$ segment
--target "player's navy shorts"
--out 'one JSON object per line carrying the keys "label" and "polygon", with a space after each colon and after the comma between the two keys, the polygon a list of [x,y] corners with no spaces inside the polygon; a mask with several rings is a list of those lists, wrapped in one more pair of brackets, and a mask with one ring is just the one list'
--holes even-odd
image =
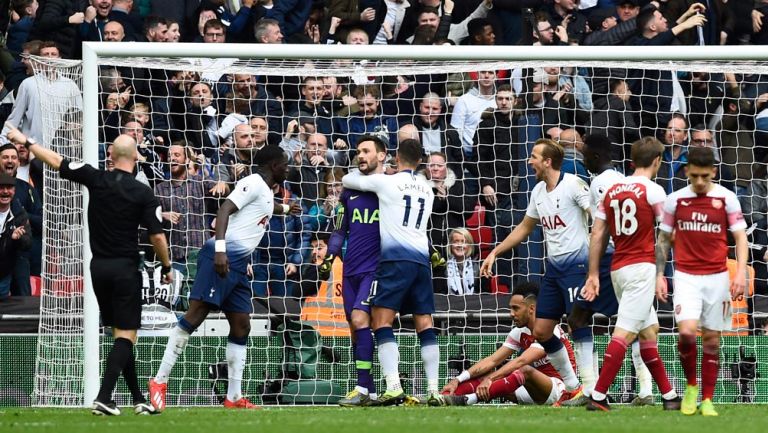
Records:
{"label": "player's navy shorts", "polygon": [[247,274],[247,267],[249,256],[235,257],[228,255],[229,261],[229,272],[225,278],[220,277],[215,271],[214,262],[214,243],[212,239],[205,243],[199,254],[197,264],[197,274],[189,296],[189,300],[198,300],[212,305],[217,309],[225,312],[252,313],[252,291]]}
{"label": "player's navy shorts", "polygon": [[401,315],[410,314],[431,314],[435,311],[431,269],[429,265],[406,261],[387,261],[379,263],[376,273],[376,280],[371,288],[370,305],[399,311]]}
{"label": "player's navy shorts", "polygon": [[352,310],[357,309],[370,314],[370,306],[366,302],[369,298],[372,286],[375,280],[375,272],[367,272],[343,277],[342,292],[342,296],[344,303],[344,308],[347,320],[351,320]]}
{"label": "player's navy shorts", "polygon": [[612,284],[610,269],[612,258],[612,254],[605,254],[601,260],[599,269],[600,287],[600,292],[598,297],[590,303],[581,297],[580,290],[575,299],[574,303],[578,304],[583,308],[599,313],[608,317],[615,316],[618,312],[618,304]]}
{"label": "player's navy shorts", "polygon": [[541,282],[536,308],[536,317],[546,319],[560,321],[564,314],[569,314],[572,308],[573,303],[582,288],[586,278],[586,264],[573,265],[567,272],[545,272]]}
{"label": "player's navy shorts", "polygon": [[137,259],[121,258],[93,258],[90,264],[91,277],[94,291],[99,307],[102,322],[104,326],[125,330],[136,330],[140,328],[142,299],[141,294],[143,285],[137,256]]}

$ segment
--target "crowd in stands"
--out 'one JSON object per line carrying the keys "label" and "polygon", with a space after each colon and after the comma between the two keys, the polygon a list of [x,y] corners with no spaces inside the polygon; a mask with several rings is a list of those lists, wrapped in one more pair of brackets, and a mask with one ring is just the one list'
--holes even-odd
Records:
{"label": "crowd in stands", "polygon": [[[399,140],[418,138],[424,150],[423,174],[436,192],[429,234],[433,244],[448,259],[446,267],[436,271],[435,292],[461,295],[510,289],[516,279],[542,273],[542,243],[530,242],[497,262],[498,280],[480,281],[478,261],[522,219],[535,178],[526,162],[535,139],[554,138],[566,149],[562,169],[590,181],[581,151],[586,134],[606,134],[615,145],[613,158],[617,168],[630,174],[628,148],[640,136],[656,136],[665,144],[664,163],[657,180],[668,193],[686,184],[684,168],[688,146],[711,147],[718,161],[718,182],[739,194],[749,225],[757,226],[750,238],[755,245],[767,245],[768,75],[614,68],[554,67],[370,77],[315,75],[303,77],[200,73],[142,67],[101,68],[100,148],[105,167],[110,168],[110,144],[120,133],[132,136],[140,146],[138,178],[153,188],[161,203],[174,265],[191,280],[198,250],[212,233],[216,209],[238,180],[253,173],[252,157],[265,146],[281,146],[292,164],[288,181],[273,192],[276,203],[301,202],[303,215],[274,216],[249,268],[255,296],[304,296],[302,278],[313,265],[311,243],[334,229],[340,212],[341,177],[355,166],[355,147],[361,134],[377,134],[387,142],[393,155]],[[39,88],[69,104],[58,124],[63,130],[80,123],[82,106],[76,83],[51,71],[34,77],[31,56],[78,59],[82,41],[181,43],[496,45],[682,45],[761,44],[768,42],[768,0],[656,0],[235,0],[15,0],[0,2],[5,43],[0,58],[0,122],[9,121],[38,142],[44,141]],[[29,295],[29,275],[39,275],[42,238],[42,173],[23,146],[0,146],[0,169],[17,178],[15,195],[30,217],[32,242],[10,270],[0,266],[0,294]],[[759,292],[765,292],[764,250],[754,250],[754,262]],[[354,215],[368,221],[378,215]]]}

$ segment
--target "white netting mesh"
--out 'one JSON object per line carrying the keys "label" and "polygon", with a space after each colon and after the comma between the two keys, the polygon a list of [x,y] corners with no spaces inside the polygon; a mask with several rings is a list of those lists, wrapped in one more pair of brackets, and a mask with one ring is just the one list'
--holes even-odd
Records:
{"label": "white netting mesh", "polygon": [[[173,259],[185,276],[179,301],[152,288],[152,303],[183,313],[184,299],[194,274],[196,252],[207,237],[219,200],[210,190],[227,189],[248,170],[247,156],[265,142],[283,147],[291,157],[292,175],[276,194],[276,203],[301,202],[305,210],[301,217],[273,217],[269,233],[252,258],[254,311],[243,393],[265,402],[332,402],[355,385],[354,363],[338,294],[340,280],[331,280],[326,298],[307,299],[307,294],[323,287],[312,275],[312,234],[332,231],[338,210],[336,183],[353,162],[355,142],[361,132],[381,134],[395,149],[398,127],[415,125],[425,149],[446,154],[424,167],[426,176],[447,177],[436,185],[440,207],[433,209],[430,238],[446,254],[451,230],[466,227],[474,243],[473,268],[522,218],[535,177],[526,163],[534,140],[552,135],[571,145],[569,170],[585,175],[571,132],[607,134],[615,144],[615,167],[629,170],[627,146],[642,135],[658,135],[675,158],[689,145],[710,145],[714,141],[721,168],[721,182],[738,193],[750,224],[756,296],[750,298],[737,335],[725,339],[717,396],[724,402],[746,397],[768,402],[768,387],[764,379],[749,380],[750,356],[766,360],[758,330],[766,316],[766,272],[762,248],[766,242],[765,133],[761,95],[768,91],[764,62],[627,62],[519,61],[368,62],[158,58],[101,58],[99,62],[99,143],[100,164],[108,157],[107,144],[120,133],[133,134],[142,145],[139,177],[149,182],[162,202]],[[80,405],[82,368],[81,314],[82,208],[78,188],[47,171],[44,285],[35,395],[38,405]],[[449,282],[445,271],[436,274],[436,327],[441,330],[441,382],[494,350],[510,327],[507,292],[518,282],[541,278],[544,254],[541,233],[537,231],[523,245],[497,263],[498,278],[489,281],[458,277]],[[215,314],[199,330],[172,373],[168,404],[206,405],[218,402],[209,375],[224,358],[226,319]],[[71,111],[40,87],[46,125],[44,141],[66,155],[81,157],[81,129],[60,119]],[[401,368],[408,392],[424,393],[425,381],[411,319],[400,319]],[[680,390],[682,371],[677,361],[670,305],[660,305],[661,353]],[[142,379],[155,374],[167,339],[154,335],[139,338],[138,367]],[[613,396],[622,401],[638,392],[628,360],[625,378],[612,388]],[[677,159],[659,174],[666,189],[686,184]],[[515,101],[508,113],[494,112],[496,91],[507,91]],[[179,162],[196,176],[185,182],[168,182],[175,167],[167,162]],[[607,345],[607,319],[595,319],[597,353]],[[319,160],[313,147],[312,129],[326,136],[328,151]],[[80,84],[79,66],[56,65],[55,70]],[[449,288],[474,286],[472,295],[449,294]],[[282,373],[317,381],[279,382]],[[175,155],[171,143],[185,142],[187,150]],[[712,134],[703,137],[693,127],[702,123]],[[301,326],[300,321],[320,329],[321,337]],[[673,112],[683,113],[684,127],[676,125]],[[117,402],[128,402],[128,394],[121,389]],[[480,71],[498,71],[488,82]],[[490,199],[486,186],[495,189]]]}

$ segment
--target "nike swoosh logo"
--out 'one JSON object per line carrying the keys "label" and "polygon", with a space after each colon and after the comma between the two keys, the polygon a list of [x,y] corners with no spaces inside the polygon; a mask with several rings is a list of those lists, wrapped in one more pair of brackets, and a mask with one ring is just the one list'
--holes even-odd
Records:
{"label": "nike swoosh logo", "polygon": [[351,200],[357,199],[359,196],[360,195],[353,195],[355,196],[351,196],[350,199]]}
{"label": "nike swoosh logo", "polygon": [[681,203],[680,201],[681,205],[686,206],[688,206],[692,203],[685,201],[681,201]]}

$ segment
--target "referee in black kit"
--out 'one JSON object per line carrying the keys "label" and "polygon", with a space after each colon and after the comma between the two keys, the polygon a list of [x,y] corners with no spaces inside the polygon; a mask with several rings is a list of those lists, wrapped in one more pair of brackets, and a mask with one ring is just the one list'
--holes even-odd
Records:
{"label": "referee in black kit", "polygon": [[10,124],[11,129],[7,136],[10,141],[23,145],[44,163],[59,171],[62,178],[85,185],[89,191],[88,219],[93,257],[90,265],[93,288],[98,302],[103,325],[112,327],[114,339],[113,347],[108,356],[99,394],[92,407],[93,415],[119,415],[120,411],[111,397],[121,372],[132,394],[135,414],[155,414],[153,406],[147,404],[138,384],[133,348],[140,325],[142,280],[139,270],[139,224],[148,229],[150,241],[161,263],[165,283],[171,283],[172,277],[167,241],[162,229],[160,204],[149,187],[137,181],[133,174],[137,153],[136,141],[128,135],[121,135],[113,141],[112,158],[115,167],[113,171],[98,170],[84,163],[71,161],[28,138]]}

